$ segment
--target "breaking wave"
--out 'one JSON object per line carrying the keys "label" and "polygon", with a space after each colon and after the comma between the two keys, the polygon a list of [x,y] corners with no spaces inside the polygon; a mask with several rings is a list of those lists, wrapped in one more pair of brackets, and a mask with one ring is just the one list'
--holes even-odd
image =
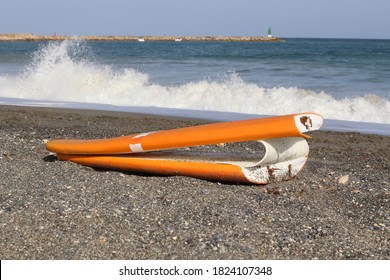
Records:
{"label": "breaking wave", "polygon": [[83,44],[76,40],[59,43],[51,43],[39,50],[34,56],[31,63],[22,74],[0,76],[0,97],[54,101],[96,103],[111,105],[157,107],[221,111],[266,115],[277,115],[308,111],[312,111],[320,114],[329,119],[346,120],[363,122],[390,123],[390,100],[374,95],[338,99],[333,97],[325,92],[317,92],[295,87],[279,87],[265,88],[255,84],[244,82],[238,75],[234,74],[224,80],[214,81],[207,80],[187,83],[182,85],[168,86],[151,83],[147,74],[129,68],[120,70],[89,60],[85,59]]}

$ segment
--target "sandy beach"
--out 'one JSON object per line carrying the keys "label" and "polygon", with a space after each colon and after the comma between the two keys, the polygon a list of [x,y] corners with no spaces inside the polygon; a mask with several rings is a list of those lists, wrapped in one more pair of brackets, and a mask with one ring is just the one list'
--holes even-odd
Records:
{"label": "sandy beach", "polygon": [[[390,259],[390,138],[384,136],[322,131],[309,133],[310,156],[304,170],[293,180],[263,186],[226,184],[185,177],[167,177],[106,170],[97,170],[68,162],[59,161],[44,148],[43,140],[61,138],[95,139],[199,124],[203,121],[174,118],[161,118],[147,115],[112,112],[0,106],[0,259]],[[231,154],[240,152],[232,149]]]}

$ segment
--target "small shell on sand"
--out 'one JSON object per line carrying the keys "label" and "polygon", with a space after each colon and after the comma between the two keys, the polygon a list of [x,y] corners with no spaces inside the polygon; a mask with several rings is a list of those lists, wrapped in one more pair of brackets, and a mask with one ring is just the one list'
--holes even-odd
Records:
{"label": "small shell on sand", "polygon": [[338,178],[338,183],[340,184],[344,184],[348,183],[349,179],[349,175],[344,175]]}

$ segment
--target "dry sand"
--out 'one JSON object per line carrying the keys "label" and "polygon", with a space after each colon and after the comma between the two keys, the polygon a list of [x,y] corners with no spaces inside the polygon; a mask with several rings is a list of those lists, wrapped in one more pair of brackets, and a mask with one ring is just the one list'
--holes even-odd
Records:
{"label": "dry sand", "polygon": [[56,161],[46,150],[41,140],[59,138],[102,138],[193,125],[202,121],[174,119],[123,113],[0,106],[0,259],[390,259],[390,223],[389,219],[390,181],[390,137],[352,133],[343,133],[322,131],[310,133],[313,138],[308,141],[311,149],[310,157],[303,171],[293,180],[264,186],[225,184],[184,177],[165,177],[94,169],[67,162]]}

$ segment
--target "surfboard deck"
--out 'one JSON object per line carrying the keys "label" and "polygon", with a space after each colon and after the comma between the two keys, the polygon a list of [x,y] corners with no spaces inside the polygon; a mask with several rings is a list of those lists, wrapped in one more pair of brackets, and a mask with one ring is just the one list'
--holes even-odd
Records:
{"label": "surfboard deck", "polygon": [[[140,173],[151,173],[170,176],[180,175],[215,181],[261,184],[265,184],[275,181],[289,180],[298,174],[305,165],[309,152],[305,132],[319,129],[322,124],[322,117],[313,113],[302,113],[293,115],[210,124],[176,129],[138,134],[108,139],[88,140],[55,140],[47,142],[46,146],[49,151],[55,152],[60,160],[66,160],[97,168],[123,170]],[[262,159],[252,160],[233,161],[228,157],[224,160],[201,157],[195,154],[188,154],[184,157],[176,152],[178,148],[244,141],[258,141],[264,145],[265,153]]]}

